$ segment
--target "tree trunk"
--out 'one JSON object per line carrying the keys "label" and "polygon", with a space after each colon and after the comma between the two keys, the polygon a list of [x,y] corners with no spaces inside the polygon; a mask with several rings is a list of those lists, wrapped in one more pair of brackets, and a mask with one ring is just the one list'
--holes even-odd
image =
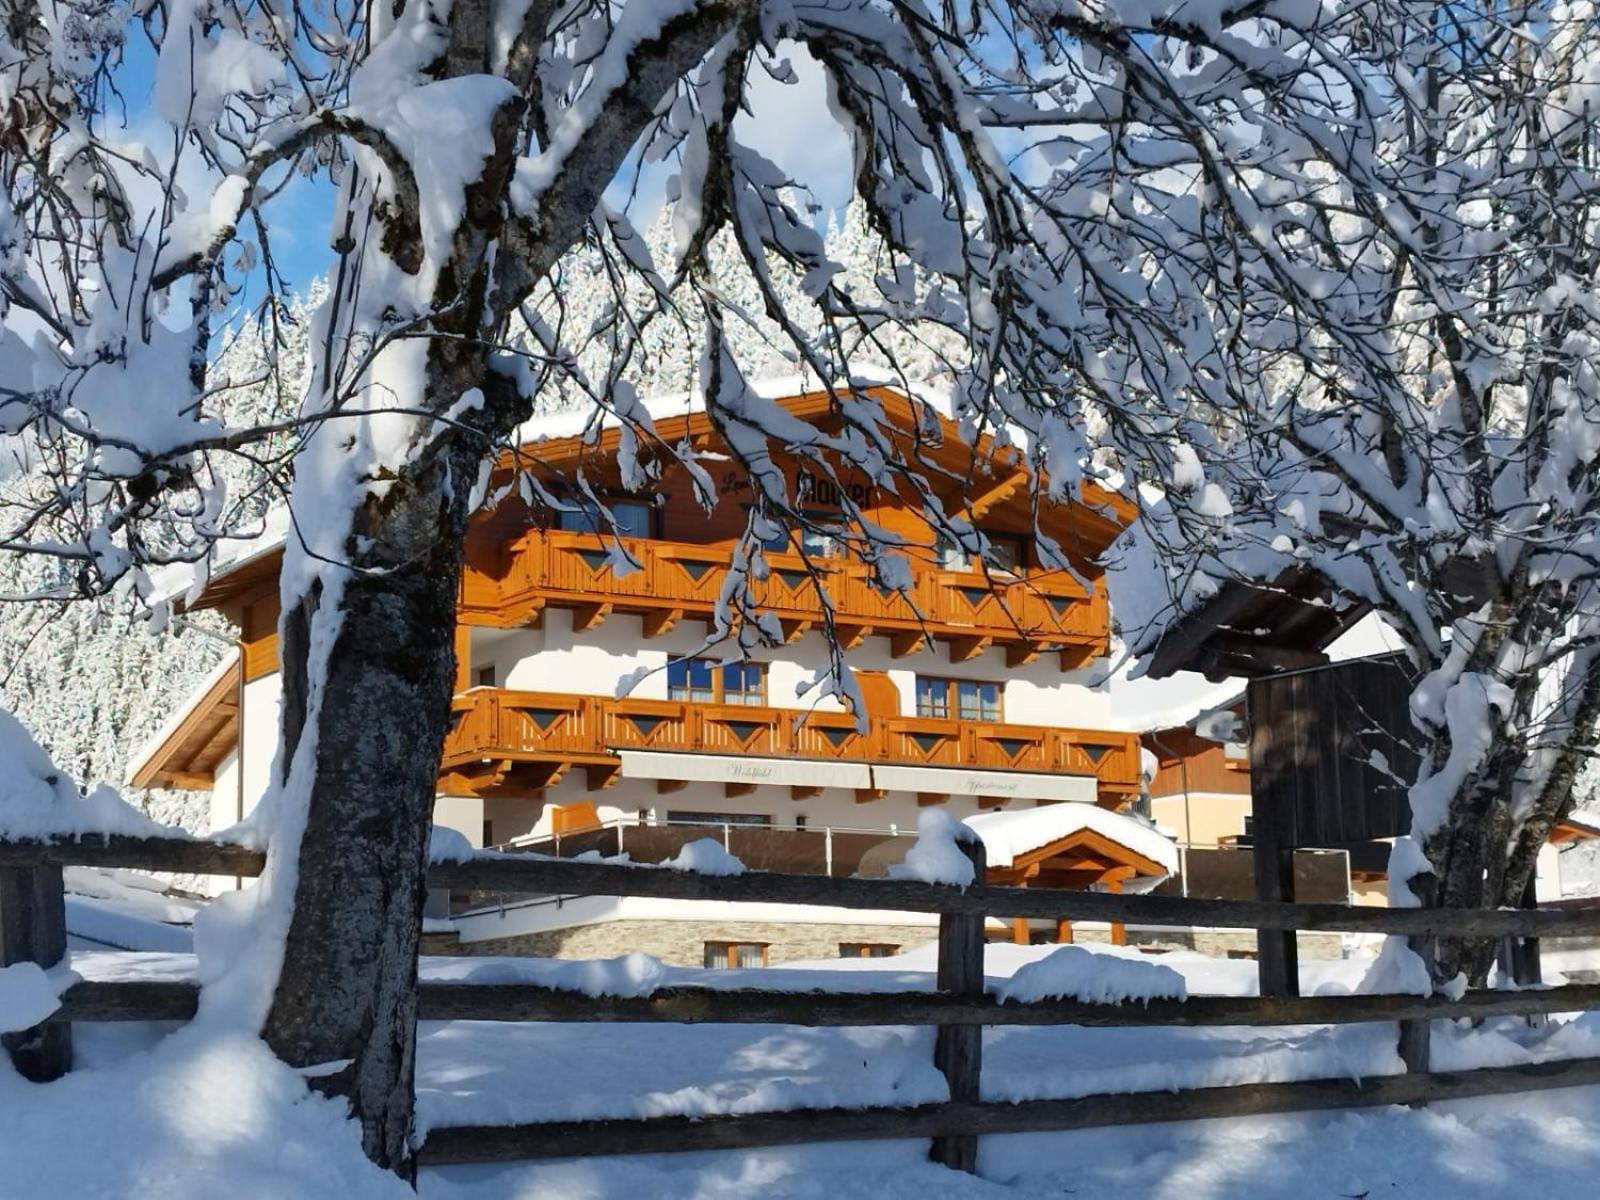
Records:
{"label": "tree trunk", "polygon": [[[295,903],[282,968],[264,1035],[276,1053],[291,1065],[345,1064],[317,1082],[321,1089],[347,1097],[363,1131],[364,1150],[373,1161],[411,1179],[417,960],[432,809],[454,683],[453,633],[468,489],[449,487],[453,466],[472,479],[476,456],[456,449],[398,482],[382,500],[370,499],[356,515],[356,565],[379,573],[351,572],[336,612],[317,594],[286,611],[282,628],[284,764],[289,763],[301,737],[316,737],[314,780],[299,854]],[[340,620],[327,666],[324,697],[314,729],[308,726],[308,656],[314,631]]]}

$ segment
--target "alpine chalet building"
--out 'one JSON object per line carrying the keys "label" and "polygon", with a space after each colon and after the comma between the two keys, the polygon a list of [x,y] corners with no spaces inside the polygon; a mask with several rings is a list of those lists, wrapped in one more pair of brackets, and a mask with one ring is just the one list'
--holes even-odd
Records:
{"label": "alpine chalet building", "polygon": [[[770,546],[756,596],[780,625],[783,643],[741,659],[734,639],[706,647],[734,545],[746,528],[752,493],[694,399],[651,403],[655,429],[665,443],[692,442],[718,488],[714,508],[703,508],[682,465],[667,467],[649,495],[628,494],[619,483],[616,427],[586,438],[568,415],[534,422],[524,463],[556,505],[510,496],[472,521],[458,611],[456,716],[444,747],[434,821],[479,845],[566,855],[593,852],[655,863],[709,837],[753,869],[846,875],[879,873],[902,855],[929,805],[993,831],[990,879],[1032,886],[1142,888],[1176,869],[1171,841],[1124,811],[1142,790],[1139,735],[1113,728],[1109,697],[1090,680],[1109,648],[1110,616],[1096,560],[1121,530],[1115,500],[1035,506],[1028,472],[1012,448],[963,445],[954,422],[899,392],[879,392],[893,438],[921,430],[929,483],[953,513],[971,518],[993,547],[987,573],[936,537],[918,510],[862,475],[821,478],[803,461],[779,461],[798,505],[822,527],[840,511],[842,487],[872,522],[910,542],[911,584],[907,595],[875,588],[866,568],[823,537]],[[455,928],[474,949],[591,958],[639,948],[676,963],[750,965],[789,959],[889,953],[934,937],[936,917],[617,898],[455,896]],[[238,648],[135,763],[135,785],[210,789],[215,829],[241,820],[265,789],[278,738],[278,586],[281,534],[218,566],[191,607],[221,610],[237,627]],[[799,694],[829,659],[816,571],[820,572],[866,713]],[[828,392],[770,393],[793,415],[826,431],[837,427],[836,400]],[[617,538],[570,482],[580,471],[611,513],[635,570],[618,570]],[[1072,557],[1074,571],[1042,569],[1034,551],[1034,522]],[[1000,930],[1016,940],[1069,938],[1072,931],[1011,923]]]}

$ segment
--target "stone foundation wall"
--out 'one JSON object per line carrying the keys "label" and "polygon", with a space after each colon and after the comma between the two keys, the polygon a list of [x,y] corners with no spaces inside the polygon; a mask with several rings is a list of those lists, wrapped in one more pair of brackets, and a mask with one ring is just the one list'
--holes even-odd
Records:
{"label": "stone foundation wall", "polygon": [[[611,958],[633,951],[647,953],[670,965],[702,966],[706,941],[765,943],[768,947],[768,964],[838,958],[841,942],[888,943],[906,951],[937,939],[934,926],[839,925],[725,921],[613,921],[543,933],[440,946],[425,952],[577,959]],[[1129,930],[1129,945],[1191,950],[1216,957],[1255,957],[1256,939],[1252,931],[1217,931]],[[1298,952],[1304,959],[1337,959],[1343,955],[1343,943],[1339,934],[1301,933]],[[1073,939],[1081,943],[1107,943],[1108,929],[1078,928]],[[1003,933],[990,940],[1009,941]]]}
{"label": "stone foundation wall", "polygon": [[936,940],[938,930],[932,926],[839,925],[724,921],[614,921],[536,934],[460,943],[456,953],[471,955],[506,955],[572,959],[611,958],[634,950],[649,954],[670,965],[701,967],[704,962],[704,946],[707,941],[754,942],[768,945],[768,965],[799,961],[837,959],[841,942],[889,943],[905,950]]}

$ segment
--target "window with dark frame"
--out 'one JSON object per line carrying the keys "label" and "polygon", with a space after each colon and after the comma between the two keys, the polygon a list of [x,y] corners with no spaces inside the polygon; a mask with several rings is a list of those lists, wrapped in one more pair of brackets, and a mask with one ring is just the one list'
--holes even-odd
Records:
{"label": "window with dark frame", "polygon": [[[1028,540],[1024,535],[986,530],[979,530],[988,543],[985,555],[989,569],[1014,574],[1025,574],[1028,564]],[[978,556],[968,551],[952,539],[940,536],[936,548],[936,559],[940,567],[945,570],[978,572],[980,568]]]}
{"label": "window with dark frame", "polygon": [[761,706],[766,704],[764,664],[749,661],[721,663],[711,659],[699,658],[671,658],[667,667],[668,698],[672,700],[752,706]]}
{"label": "window with dark frame", "polygon": [[768,966],[768,943],[755,942],[706,941],[704,945],[703,964],[706,969],[739,969],[760,968]]}
{"label": "window with dark frame", "polygon": [[497,674],[495,665],[491,664],[476,668],[474,675],[474,687],[497,687]]}
{"label": "window with dark frame", "polygon": [[767,814],[710,812],[706,811],[668,810],[666,814],[667,824],[691,824],[745,826],[770,826],[773,818]]}
{"label": "window with dark frame", "polygon": [[[609,499],[604,502],[614,524],[616,535],[647,539],[655,537],[655,506],[639,500]],[[555,527],[563,531],[591,533],[613,533],[612,525],[607,523],[595,501],[587,497],[564,498],[568,507],[555,511]]]}
{"label": "window with dark frame", "polygon": [[884,958],[891,957],[899,953],[900,948],[899,944],[866,942],[840,942],[839,947],[839,958]]}
{"label": "window with dark frame", "polygon": [[1001,685],[993,682],[919,676],[916,680],[916,712],[919,717],[947,719],[953,715],[962,720],[985,722],[998,722],[1002,720]]}

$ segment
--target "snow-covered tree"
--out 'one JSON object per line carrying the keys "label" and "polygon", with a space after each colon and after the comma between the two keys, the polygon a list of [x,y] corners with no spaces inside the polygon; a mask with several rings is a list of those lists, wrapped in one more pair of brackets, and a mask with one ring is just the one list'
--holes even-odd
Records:
{"label": "snow-covered tree", "polygon": [[[1600,377],[1600,326],[1593,281],[1600,250],[1595,166],[1600,139],[1593,109],[1600,36],[1593,4],[1378,4],[1362,5],[1345,26],[1352,55],[1336,77],[1322,75],[1342,119],[1279,141],[1270,158],[1222,191],[1207,177],[1209,208],[1195,217],[1257,246],[1271,272],[1303,281],[1302,304],[1262,313],[1282,296],[1237,289],[1220,273],[1216,303],[1253,347],[1251,375],[1224,377],[1202,413],[1160,406],[1169,484],[1124,548],[1132,560],[1165,562],[1171,591],[1122,609],[1135,643],[1148,646],[1174,617],[1232,578],[1269,586],[1292,570],[1321,578],[1330,603],[1374,609],[1399,636],[1418,674],[1410,705],[1424,767],[1411,785],[1412,835],[1397,848],[1390,875],[1420,901],[1470,907],[1520,904],[1551,830],[1572,804],[1576,776],[1594,750],[1600,707]],[[1448,942],[1439,949],[1439,978],[1484,977],[1493,947]]]}
{"label": "snow-covered tree", "polygon": [[[623,426],[622,477],[642,489],[673,461],[704,477],[695,448],[658,439],[633,381],[664,340],[699,339],[693,385],[755,493],[748,532],[734,552],[735,582],[763,571],[760,547],[783,527],[810,524],[771,458],[779,446],[824,476],[861,470],[923,510],[942,535],[982,551],[973,522],[944,508],[919,453],[889,439],[862,369],[905,382],[938,368],[966,433],[1025,439],[1037,486],[1059,497],[1119,465],[1181,490],[1224,430],[1282,403],[1286,378],[1315,428],[1343,405],[1408,397],[1409,313],[1458,313],[1456,261],[1488,262],[1510,212],[1467,230],[1455,203],[1463,163],[1497,155],[1525,181],[1552,163],[1542,80],[1492,112],[1481,88],[1509,97],[1493,70],[1567,37],[1573,6],[1536,5],[1490,22],[1500,33],[1460,46],[1458,9],[1387,0],[1003,0],[930,6],[915,0],[403,0],[376,8],[348,0],[150,0],[137,6],[19,1],[0,35],[5,199],[0,210],[0,436],[21,437],[34,468],[0,499],[0,548],[62,559],[80,592],[147,594],[152,566],[197,561],[256,517],[258,496],[227,487],[230,457],[292,455],[291,529],[282,576],[283,724],[279,772],[259,820],[271,848],[255,911],[256,944],[210,987],[259,1021],[270,1044],[293,1064],[344,1064],[320,1084],[349,1098],[375,1160],[409,1170],[417,940],[429,815],[452,686],[451,637],[464,526],[492,463],[531,411],[571,396]],[[285,418],[230,420],[214,370],[217,317],[255,289],[278,290],[272,199],[297,172],[311,177],[330,207],[334,264],[311,333],[303,401]],[[798,424],[746,384],[758,345],[837,392],[838,434]],[[809,178],[793,178],[760,148],[759,127],[801,110],[829,121],[841,148]],[[852,277],[829,251],[807,199],[840,178],[853,184],[875,268]],[[157,57],[149,136],[132,143],[109,119],[126,42],[146,38]],[[831,533],[892,589],[906,582],[902,547],[848,506]],[[631,198],[667,176],[672,252],[653,255]],[[718,624],[745,642],[781,634],[735,586]],[[600,264],[583,279],[604,301],[573,303],[579,250]],[[1444,99],[1429,79],[1452,71],[1481,90]],[[754,281],[753,304],[729,294],[729,259]],[[1481,387],[1484,365],[1447,347],[1448,361]],[[1218,516],[1213,487],[1199,487],[1198,516]],[[1477,138],[1439,142],[1483,112]],[[1406,284],[1386,306],[1397,254]],[[1045,563],[1064,565],[1059,546],[1040,538]]]}

